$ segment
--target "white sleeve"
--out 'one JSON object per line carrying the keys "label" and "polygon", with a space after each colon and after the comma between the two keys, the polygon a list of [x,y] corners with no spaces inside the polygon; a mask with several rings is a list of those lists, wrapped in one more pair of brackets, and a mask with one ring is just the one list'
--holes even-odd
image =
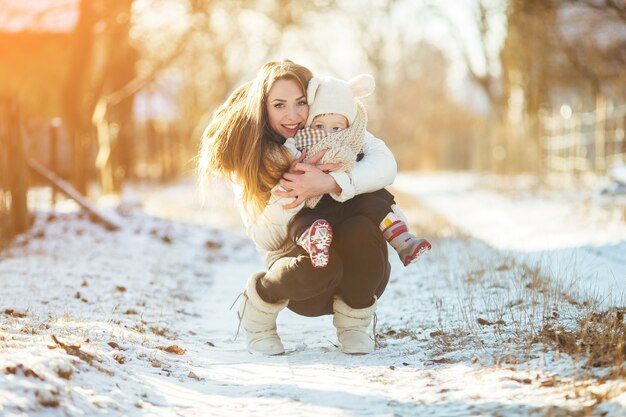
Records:
{"label": "white sleeve", "polygon": [[383,141],[374,137],[371,133],[366,132],[363,139],[363,158],[355,164],[354,168],[350,173],[342,172],[331,172],[330,174],[341,188],[341,193],[330,193],[331,197],[340,202],[346,201],[355,196],[361,194],[376,191],[392,184],[397,174],[397,165],[394,157]]}
{"label": "white sleeve", "polygon": [[275,190],[282,190],[282,186],[276,185],[271,192],[270,200],[262,212],[256,216],[245,209],[241,201],[241,187],[235,186],[236,195],[238,198],[238,203],[247,234],[254,242],[258,248],[267,251],[272,251],[280,249],[288,238],[288,225],[294,215],[302,209],[304,203],[294,208],[286,209],[282,206],[294,202],[294,198],[279,197],[275,195]]}
{"label": "white sleeve", "polygon": [[284,144],[282,145],[285,147],[289,150],[291,154],[294,159],[300,157],[301,155],[301,151],[299,151],[296,147],[294,138],[287,138]]}

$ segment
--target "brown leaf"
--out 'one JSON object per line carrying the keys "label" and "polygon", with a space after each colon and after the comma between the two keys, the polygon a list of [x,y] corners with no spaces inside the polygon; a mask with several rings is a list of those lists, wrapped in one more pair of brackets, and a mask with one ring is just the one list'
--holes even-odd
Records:
{"label": "brown leaf", "polygon": [[66,369],[62,369],[58,368],[57,370],[56,368],[56,374],[60,377],[64,379],[69,380],[72,378],[73,374],[73,372],[71,368]]}
{"label": "brown leaf", "polygon": [[477,318],[477,323],[482,326],[493,325],[493,323],[487,320],[481,318]]}
{"label": "brown leaf", "polygon": [[38,375],[36,372],[29,368],[26,368],[23,364],[19,364],[15,366],[13,366],[5,367],[4,372],[6,374],[11,374],[15,375],[19,372],[25,376],[26,377],[31,377],[44,381],[44,378]]}
{"label": "brown leaf", "polygon": [[35,395],[40,405],[44,407],[58,407],[60,403],[57,398],[59,394],[58,390],[55,387],[51,390],[44,391],[36,390]]}
{"label": "brown leaf", "polygon": [[113,353],[113,357],[119,364],[123,364],[127,361],[126,360],[125,356],[121,354],[115,353],[114,355]]}
{"label": "brown leaf", "polygon": [[426,365],[441,364],[445,364],[454,363],[458,361],[456,360],[451,358],[447,358],[443,357],[445,358],[439,358],[430,360],[425,362]]}
{"label": "brown leaf", "polygon": [[120,346],[115,342],[111,341],[111,342],[106,343],[111,347],[115,349],[120,349]]}
{"label": "brown leaf", "polygon": [[166,347],[164,346],[157,346],[156,348],[164,351],[170,353],[178,354],[179,355],[183,355],[185,354],[185,350],[181,348],[177,345],[171,345]]}
{"label": "brown leaf", "polygon": [[205,247],[208,249],[213,250],[220,249],[222,245],[221,243],[215,241],[207,240],[205,243]]}
{"label": "brown leaf", "polygon": [[532,380],[529,378],[522,378],[524,379],[513,377],[509,377],[509,379],[519,383],[526,384],[532,384]]}
{"label": "brown leaf", "polygon": [[51,335],[52,339],[57,345],[65,350],[67,354],[78,357],[80,359],[85,361],[91,365],[95,357],[81,350],[79,346],[67,345],[61,342],[57,339],[55,335]]}
{"label": "brown leaf", "polygon": [[122,293],[127,291],[126,287],[122,286],[117,286],[116,285],[115,290]]}
{"label": "brown leaf", "polygon": [[4,312],[5,314],[15,318],[23,318],[27,317],[26,314],[17,312],[12,309],[5,309]]}

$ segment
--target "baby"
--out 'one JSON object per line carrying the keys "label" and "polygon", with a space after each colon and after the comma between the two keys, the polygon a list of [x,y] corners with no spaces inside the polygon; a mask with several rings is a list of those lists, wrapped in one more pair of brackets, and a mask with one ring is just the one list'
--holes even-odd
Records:
{"label": "baby", "polygon": [[[342,163],[342,170],[349,174],[357,161],[368,155],[363,149],[363,135],[371,135],[366,131],[367,115],[364,107],[358,98],[367,96],[373,92],[375,83],[373,77],[364,74],[358,76],[347,82],[333,78],[312,78],[307,88],[307,100],[309,104],[309,115],[305,128],[301,130],[292,138],[287,139],[285,143],[295,157],[299,157],[304,149],[310,157],[322,149],[328,149],[320,163]],[[407,223],[396,212],[401,213],[395,205],[394,196],[383,188],[375,192],[356,195],[347,201],[339,202],[329,195],[307,199],[304,208],[295,215],[289,226],[289,236],[308,253],[314,267],[323,267],[328,264],[333,225],[353,216],[366,216],[379,227],[385,240],[396,250],[405,267],[413,262],[424,252],[431,249],[430,243],[409,233]]]}

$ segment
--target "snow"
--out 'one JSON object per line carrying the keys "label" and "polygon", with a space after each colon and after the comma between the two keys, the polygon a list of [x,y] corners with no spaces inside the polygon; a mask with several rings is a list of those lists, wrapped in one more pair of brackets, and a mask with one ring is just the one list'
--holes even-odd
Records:
{"label": "snow", "polygon": [[[231,307],[249,275],[263,269],[263,263],[243,231],[228,186],[216,182],[202,208],[192,178],[166,187],[134,186],[119,203],[100,201],[100,206],[120,217],[123,229],[113,233],[90,221],[67,200],[55,210],[45,207],[45,192],[30,199],[39,206],[34,227],[0,255],[0,371],[0,416],[209,416],[421,416],[510,416],[581,415],[586,406],[596,415],[619,416],[626,414],[626,385],[621,378],[601,378],[603,370],[587,371],[579,360],[540,343],[528,344],[528,329],[540,328],[556,308],[564,323],[575,321],[581,306],[554,297],[567,289],[548,279],[542,291],[534,291],[542,282],[522,257],[585,247],[598,248],[595,260],[619,278],[622,256],[609,261],[608,248],[623,248],[623,223],[616,218],[597,215],[595,209],[612,210],[588,204],[587,213],[570,206],[577,197],[517,195],[476,186],[477,176],[456,174],[401,174],[396,189],[399,203],[413,223],[412,228],[433,242],[433,250],[405,269],[392,252],[392,277],[377,311],[380,348],[372,355],[352,356],[339,352],[331,316],[304,318],[286,310],[279,315],[278,330],[288,351],[285,355],[269,357],[247,353],[243,333],[235,339],[238,322]],[[549,239],[527,232],[551,226]],[[519,230],[516,220],[530,211],[523,229]],[[174,345],[185,351],[181,355],[163,350]],[[577,220],[589,214],[595,228]],[[501,239],[503,227],[514,238]],[[555,217],[553,222],[543,220],[542,212]],[[510,210],[509,215],[496,216],[500,210]],[[599,394],[607,398],[594,405]],[[567,231],[568,240],[557,235]]]}
{"label": "snow", "polygon": [[489,184],[489,178],[479,175],[450,173],[445,174],[421,175],[417,178],[409,174],[400,175],[395,184],[398,189],[414,196],[468,234],[482,240],[492,247],[514,256],[522,262],[537,265],[553,274],[569,277],[583,294],[593,294],[605,300],[608,305],[624,305],[626,284],[626,229],[625,217],[626,204],[615,198],[602,199],[592,188],[555,192],[542,196],[536,184]]}

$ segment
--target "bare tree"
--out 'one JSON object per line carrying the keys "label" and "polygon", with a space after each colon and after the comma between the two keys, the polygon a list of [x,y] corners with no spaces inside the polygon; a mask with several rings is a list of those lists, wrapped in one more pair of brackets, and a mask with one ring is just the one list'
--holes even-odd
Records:
{"label": "bare tree", "polygon": [[[505,12],[505,5],[503,1],[476,0],[471,10],[474,24],[463,28],[467,31],[475,31],[469,40],[467,35],[461,31],[458,22],[454,22],[438,3],[429,4],[429,12],[446,24],[450,37],[457,52],[465,66],[469,78],[479,86],[487,98],[492,109],[496,114],[500,113],[502,105],[501,100],[502,96],[501,81],[498,72],[500,65],[499,48],[496,47],[498,37],[503,29],[497,23]],[[475,40],[478,41],[478,55],[472,55],[470,43],[476,44]]]}

